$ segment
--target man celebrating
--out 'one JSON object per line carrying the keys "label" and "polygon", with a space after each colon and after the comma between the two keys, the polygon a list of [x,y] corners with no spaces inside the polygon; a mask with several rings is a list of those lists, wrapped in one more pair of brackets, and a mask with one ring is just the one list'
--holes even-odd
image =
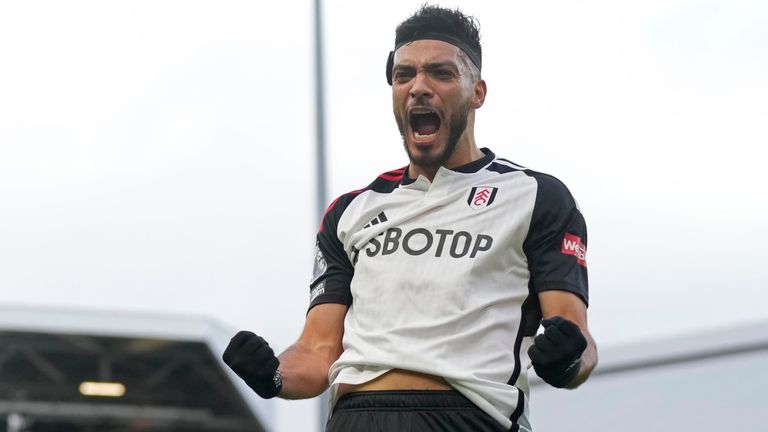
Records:
{"label": "man celebrating", "polygon": [[[526,169],[477,146],[474,134],[475,112],[483,105],[488,87],[481,77],[482,55],[476,21],[458,11],[426,5],[396,28],[395,48],[387,60],[387,79],[392,87],[393,111],[410,162],[406,167],[379,175],[368,187],[342,195],[327,210],[318,233],[315,266],[305,327],[298,341],[277,357],[263,338],[245,330],[234,336],[224,354],[224,361],[262,397],[307,398],[321,394],[330,384],[333,409],[326,431],[530,431],[527,369],[532,365],[538,375],[554,387],[574,388],[586,380],[598,360],[595,345],[587,327],[586,225],[576,203],[564,185],[554,177]],[[540,323],[545,331],[536,336]]]}

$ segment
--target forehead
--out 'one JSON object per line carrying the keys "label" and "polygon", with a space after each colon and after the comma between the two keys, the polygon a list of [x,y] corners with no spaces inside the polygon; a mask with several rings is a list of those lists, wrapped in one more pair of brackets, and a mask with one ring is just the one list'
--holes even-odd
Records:
{"label": "forehead", "polygon": [[400,64],[417,65],[429,63],[448,62],[459,64],[459,48],[446,42],[435,40],[418,40],[404,45],[397,50],[394,55],[394,64]]}

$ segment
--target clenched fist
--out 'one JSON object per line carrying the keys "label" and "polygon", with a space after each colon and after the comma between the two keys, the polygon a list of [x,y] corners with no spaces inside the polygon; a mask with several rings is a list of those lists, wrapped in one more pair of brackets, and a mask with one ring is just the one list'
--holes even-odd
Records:
{"label": "clenched fist", "polygon": [[280,362],[267,342],[261,337],[249,331],[239,331],[231,340],[223,354],[223,360],[241,379],[261,397],[267,399],[277,396],[282,388],[282,381],[278,369]]}
{"label": "clenched fist", "polygon": [[587,341],[578,326],[574,323],[559,316],[544,320],[541,323],[545,329],[543,333],[535,337],[534,343],[527,352],[537,375],[552,386],[561,388],[566,386],[577,376],[581,365],[581,357],[587,346]]}

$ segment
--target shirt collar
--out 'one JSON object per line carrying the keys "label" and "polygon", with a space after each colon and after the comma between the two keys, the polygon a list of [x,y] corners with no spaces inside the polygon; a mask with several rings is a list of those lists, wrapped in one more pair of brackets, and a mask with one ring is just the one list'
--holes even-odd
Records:
{"label": "shirt collar", "polygon": [[[489,164],[495,159],[495,155],[489,148],[482,148],[480,149],[483,153],[485,155],[481,158],[463,165],[451,169],[443,167],[444,169],[458,173],[467,174],[476,173]],[[408,185],[414,182],[417,179],[410,179],[408,172],[408,166],[406,166],[401,183],[403,185]]]}

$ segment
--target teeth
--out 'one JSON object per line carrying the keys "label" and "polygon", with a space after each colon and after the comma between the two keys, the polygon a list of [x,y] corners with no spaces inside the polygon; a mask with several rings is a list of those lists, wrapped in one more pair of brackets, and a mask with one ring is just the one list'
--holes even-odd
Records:
{"label": "teeth", "polygon": [[421,135],[419,132],[415,131],[414,130],[414,135],[417,140],[429,140],[434,139],[437,135],[438,133],[436,132],[432,134],[426,135]]}
{"label": "teeth", "polygon": [[411,112],[411,114],[426,114],[435,113],[435,111],[427,109],[413,109]]}

